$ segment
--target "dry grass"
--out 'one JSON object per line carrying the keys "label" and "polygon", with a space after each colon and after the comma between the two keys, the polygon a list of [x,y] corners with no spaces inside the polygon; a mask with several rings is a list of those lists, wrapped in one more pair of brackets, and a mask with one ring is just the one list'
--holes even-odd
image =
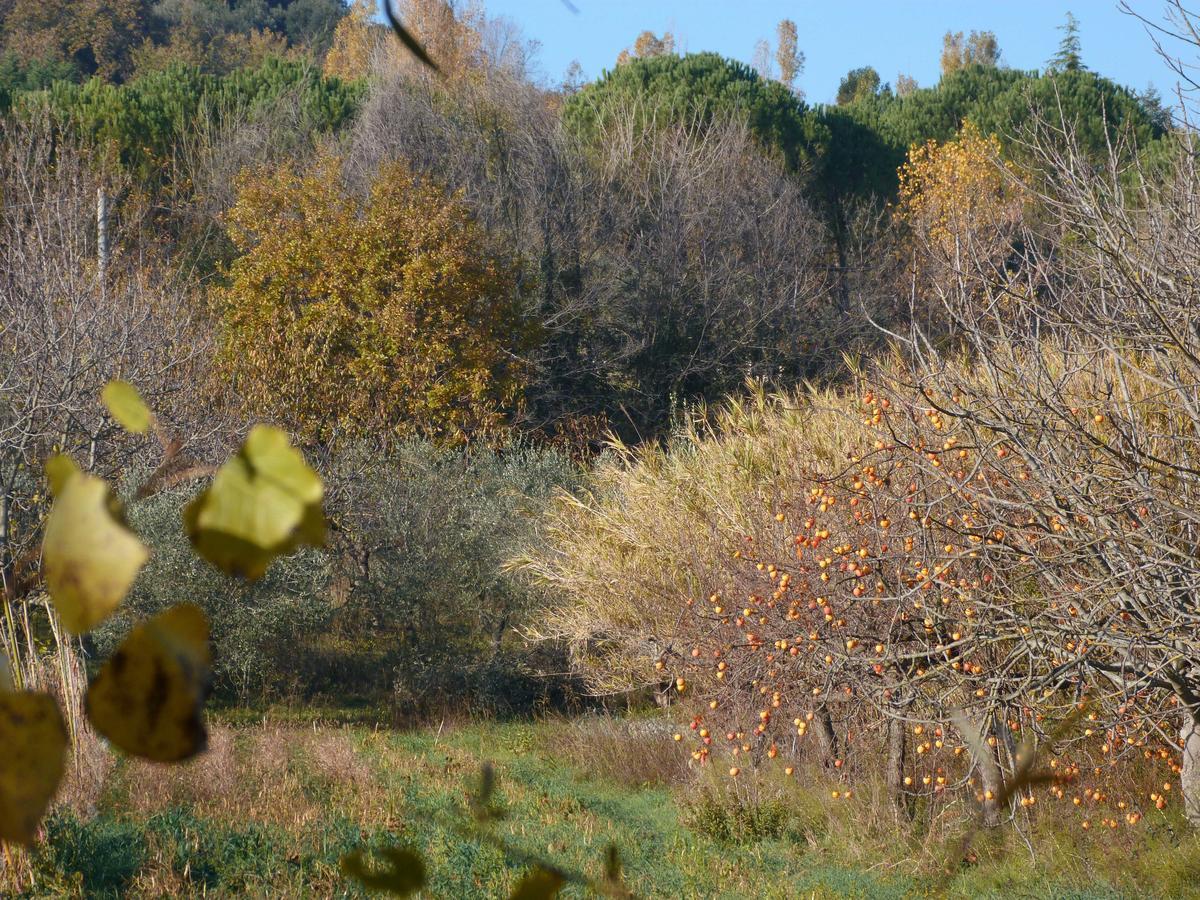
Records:
{"label": "dry grass", "polygon": [[[100,806],[114,766],[114,756],[80,712],[86,680],[81,658],[69,644],[62,644],[56,654],[31,657],[27,655],[18,658],[21,685],[25,689],[50,693],[56,700],[67,724],[71,745],[62,781],[51,805],[51,810],[66,809],[84,819],[94,816]],[[29,855],[19,848],[6,848],[0,860],[0,897],[15,894],[28,884],[32,870]]]}
{"label": "dry grass", "polygon": [[675,730],[671,722],[661,718],[629,719],[597,714],[547,724],[540,734],[540,748],[546,753],[582,766],[592,775],[631,788],[680,785],[693,780],[696,775],[689,752],[672,738]]}
{"label": "dry grass", "polygon": [[349,730],[314,730],[301,727],[268,724],[244,730],[220,726],[211,729],[208,752],[181,766],[129,760],[123,768],[121,780],[131,813],[143,817],[170,807],[184,807],[204,818],[234,824],[254,822],[279,826],[296,833],[322,818],[331,803],[363,810],[373,805],[358,802],[358,794],[370,794],[373,786],[370,767],[360,758]]}
{"label": "dry grass", "polygon": [[72,754],[63,780],[55,799],[55,807],[67,807],[80,816],[86,818],[96,813],[114,767],[115,757],[106,745],[85,721],[81,720],[75,735]]}
{"label": "dry grass", "polygon": [[348,734],[344,730],[336,733],[323,733],[314,735],[304,748],[314,772],[329,784],[335,786],[346,786],[363,785],[370,781],[373,774],[370,767],[357,752]]}
{"label": "dry grass", "polygon": [[512,563],[554,589],[557,600],[535,629],[538,636],[566,641],[591,685],[603,693],[643,688],[658,683],[651,642],[669,643],[678,632],[681,612],[696,596],[706,596],[726,579],[730,549],[749,534],[765,540],[779,532],[771,513],[793,499],[790,494],[801,489],[807,468],[844,466],[848,452],[870,445],[852,394],[817,390],[772,397],[757,385],[748,396],[730,399],[720,408],[700,412],[670,447],[619,448],[592,472],[592,492],[581,497],[563,495],[547,515],[547,545]]}
{"label": "dry grass", "polygon": [[95,732],[81,712],[87,680],[81,657],[70,644],[61,644],[56,654],[21,659],[23,683],[27,689],[48,692],[56,699],[66,721],[71,740],[71,750],[65,774],[54,801],[54,807],[66,807],[83,816],[93,815],[113,767],[113,757],[106,744]]}
{"label": "dry grass", "polygon": [[641,896],[899,896],[911,890],[954,896],[994,895],[1006,890],[1040,897],[1056,890],[1138,886],[1142,895],[1181,895],[1200,870],[1200,843],[1187,836],[1174,809],[1149,816],[1139,828],[1080,832],[1080,812],[1070,803],[1039,802],[1035,814],[980,836],[964,855],[961,840],[972,810],[961,807],[918,808],[914,822],[897,823],[885,801],[884,785],[864,770],[834,772],[802,761],[788,778],[780,758],[733,781],[713,765],[697,771],[672,737],[674,729],[666,717],[621,719],[592,714],[578,719],[409,732],[277,723],[214,729],[210,752],[189,765],[169,767],[121,761],[94,820],[57,833],[59,862],[39,867],[37,896],[81,896],[70,884],[73,871],[96,873],[122,852],[130,859],[120,894],[137,897],[221,895],[288,897],[341,895],[347,886],[337,871],[337,857],[353,848],[400,841],[421,848],[435,877],[430,896],[507,896],[524,866],[455,832],[452,822],[468,817],[466,800],[484,759],[496,764],[498,803],[508,812],[496,829],[508,842],[571,867],[595,870],[609,842],[617,843]]}

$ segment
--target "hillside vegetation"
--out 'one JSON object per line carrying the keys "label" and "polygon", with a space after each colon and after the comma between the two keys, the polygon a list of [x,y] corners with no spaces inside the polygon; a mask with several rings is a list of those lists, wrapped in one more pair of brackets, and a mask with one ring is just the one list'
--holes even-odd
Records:
{"label": "hillside vegetation", "polygon": [[[531,43],[481,5],[405,0],[392,29],[368,2],[164,0],[0,3],[0,744],[0,893],[29,896],[354,895],[375,888],[436,896],[1183,895],[1200,874],[1200,544],[1199,178],[1187,94],[1177,110],[1091,70],[1073,17],[1044,71],[1009,69],[991,32],[947,33],[936,86],[853,68],[828,105],[803,97],[803,37],[787,19],[750,65],[709,52],[676,54],[672,35],[643,32],[597,80],[538,81]],[[1179,34],[1196,34],[1200,21],[1173,0],[1165,12]]]}

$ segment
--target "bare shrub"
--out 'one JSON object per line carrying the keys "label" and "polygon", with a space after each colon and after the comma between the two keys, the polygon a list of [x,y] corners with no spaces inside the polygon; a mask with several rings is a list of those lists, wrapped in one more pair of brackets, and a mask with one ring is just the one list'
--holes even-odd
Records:
{"label": "bare shrub", "polygon": [[414,168],[457,190],[497,240],[527,262],[520,285],[545,334],[532,362],[537,374],[526,413],[530,424],[552,428],[573,416],[606,415],[613,426],[639,438],[661,431],[682,404],[696,398],[714,399],[749,375],[782,380],[821,373],[846,343],[863,334],[862,321],[831,301],[826,233],[804,196],[802,181],[765,156],[742,121],[647,126],[636,108],[615,119],[597,142],[585,146],[563,128],[555,109],[537,88],[505,74],[454,83],[452,90],[382,68],[353,130],[348,167],[364,186],[388,160],[401,156]]}

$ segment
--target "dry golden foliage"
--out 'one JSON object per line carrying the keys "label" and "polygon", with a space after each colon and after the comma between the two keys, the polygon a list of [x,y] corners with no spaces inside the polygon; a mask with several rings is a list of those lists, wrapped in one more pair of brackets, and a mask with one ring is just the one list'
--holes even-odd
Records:
{"label": "dry golden foliage", "polygon": [[331,46],[325,57],[323,72],[326,78],[336,77],[348,80],[363,78],[368,75],[373,54],[381,44],[378,34],[382,30],[372,24],[372,16],[375,10],[375,3],[370,0],[356,0],[349,13],[340,20],[334,31]]}
{"label": "dry golden foliage", "polygon": [[973,123],[967,121],[953,141],[940,142],[932,141],[910,148],[908,160],[899,170],[899,197],[896,220],[914,230],[918,241],[941,261],[951,263],[967,252],[977,252],[981,247],[990,255],[1005,249],[1011,232],[1021,220],[1024,198],[1011,176],[1016,173],[1011,162],[1003,160],[1000,142],[995,135],[984,136]]}
{"label": "dry golden foliage", "polygon": [[422,433],[453,444],[480,437],[500,426],[520,394],[524,375],[519,356],[530,334],[521,310],[513,264],[493,254],[461,199],[428,180],[418,180],[402,161],[382,166],[366,198],[354,196],[342,182],[339,159],[328,155],[301,176],[286,168],[246,176],[229,220],[232,237],[243,255],[231,266],[229,287],[216,293],[224,326],[222,364],[251,409],[278,416],[306,437],[334,440],[341,436],[370,436],[385,441]]}

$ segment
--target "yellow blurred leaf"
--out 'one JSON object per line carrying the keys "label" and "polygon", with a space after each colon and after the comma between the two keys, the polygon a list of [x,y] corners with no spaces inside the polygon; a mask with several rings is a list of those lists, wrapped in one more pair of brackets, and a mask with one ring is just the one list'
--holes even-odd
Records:
{"label": "yellow blurred leaf", "polygon": [[207,737],[202,714],[211,679],[211,663],[208,622],[200,608],[186,602],[173,607],[134,627],[121,645],[101,669],[89,687],[86,699],[87,714],[97,731],[125,753],[165,762],[187,759],[204,749]]}
{"label": "yellow blurred leaf", "polygon": [[104,388],[101,395],[102,401],[114,420],[129,432],[141,434],[148,430],[152,420],[152,414],[133,385],[121,380],[111,380]]}
{"label": "yellow blurred leaf", "polygon": [[2,691],[0,695],[0,840],[32,844],[39,823],[56,791],[64,771],[68,739],[61,713],[54,699],[48,694]]}
{"label": "yellow blurred leaf", "polygon": [[218,470],[210,486],[186,507],[184,514],[184,527],[198,553],[226,572],[254,579],[261,576],[275,557],[292,553],[302,545],[320,546],[324,544],[323,485],[316,473],[307,465],[301,453],[290,445],[287,435],[277,428],[259,425],[251,431],[239,452]]}
{"label": "yellow blurred leaf", "polygon": [[64,454],[56,454],[45,463],[45,470],[52,494],[56,496],[60,494],[65,486],[72,476],[80,472],[79,468],[72,458]]}
{"label": "yellow blurred leaf", "polygon": [[510,896],[510,900],[550,900],[557,897],[564,883],[562,876],[557,873],[541,868],[533,870],[522,879],[515,888]]}
{"label": "yellow blurred leaf", "polygon": [[394,847],[381,850],[379,854],[387,863],[386,868],[379,870],[368,869],[362,852],[356,851],[342,858],[341,867],[343,874],[359,883],[369,891],[389,893],[398,896],[407,896],[419,890],[425,885],[426,876],[424,862],[415,852],[403,848]]}
{"label": "yellow blurred leaf", "polygon": [[64,626],[72,635],[85,633],[107,618],[121,603],[148,556],[147,548],[123,524],[119,505],[103,480],[83,473],[64,474],[66,466],[57,462],[51,474],[52,483],[57,481],[56,498],[46,522],[43,543],[43,574],[47,588]]}

